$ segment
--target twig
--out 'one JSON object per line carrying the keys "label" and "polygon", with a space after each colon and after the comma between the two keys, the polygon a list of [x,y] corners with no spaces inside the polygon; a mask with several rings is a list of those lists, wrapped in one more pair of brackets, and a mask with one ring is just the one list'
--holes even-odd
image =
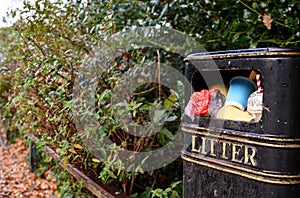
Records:
{"label": "twig", "polygon": [[142,95],[148,93],[149,93],[157,88],[156,86],[154,87],[153,87],[144,91],[138,92],[139,93],[136,92],[132,93],[132,96]]}
{"label": "twig", "polygon": [[46,53],[42,46],[32,38],[29,36],[28,39],[30,41],[39,49],[44,57],[46,56]]}
{"label": "twig", "polygon": [[264,42],[268,42],[276,44],[285,46],[288,45],[292,44],[296,44],[300,42],[300,40],[296,41],[287,41],[281,40],[270,39],[266,40],[258,40],[257,42],[263,43]]}
{"label": "twig", "polygon": [[159,50],[157,50],[158,62],[157,66],[159,67],[157,68],[158,74],[158,87],[159,91],[158,89],[159,93],[157,94],[159,94],[158,99],[158,101],[161,101],[162,89],[161,83],[160,68],[161,67],[160,64],[160,55]]}
{"label": "twig", "polygon": [[206,14],[210,15],[208,11],[199,3],[201,2],[197,2],[198,5]]}
{"label": "twig", "polygon": [[133,189],[135,182],[136,176],[132,176],[130,187],[129,192],[129,194],[132,194]]}
{"label": "twig", "polygon": [[[179,51],[187,49],[183,46],[171,46],[171,47],[168,45],[164,45],[164,43],[162,43],[156,42],[150,39],[145,39],[144,41],[147,45],[148,43],[156,47],[161,48],[167,51],[173,50],[174,51]],[[173,28],[172,31],[176,32],[182,35],[185,35],[182,32],[174,30]]]}
{"label": "twig", "polygon": [[254,12],[260,16],[264,16],[263,15],[248,5],[242,1],[240,0],[238,0],[238,1],[250,10]]}

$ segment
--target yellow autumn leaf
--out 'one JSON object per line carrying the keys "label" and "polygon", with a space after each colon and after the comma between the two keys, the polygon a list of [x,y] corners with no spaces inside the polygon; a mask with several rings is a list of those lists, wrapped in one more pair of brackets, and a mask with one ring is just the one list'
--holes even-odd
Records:
{"label": "yellow autumn leaf", "polygon": [[107,159],[108,164],[109,163],[111,159],[112,155],[113,154],[110,154]]}
{"label": "yellow autumn leaf", "polygon": [[92,158],[92,161],[97,163],[101,163],[99,162],[101,161],[96,158]]}
{"label": "yellow autumn leaf", "polygon": [[74,144],[74,147],[78,149],[83,149],[83,147],[79,144]]}
{"label": "yellow autumn leaf", "polygon": [[68,163],[68,158],[66,157],[64,157],[63,163],[66,164]]}
{"label": "yellow autumn leaf", "polygon": [[117,176],[119,176],[121,172],[121,169],[118,169]]}
{"label": "yellow autumn leaf", "polygon": [[69,149],[68,150],[68,151],[74,154],[77,154],[76,150],[75,150],[71,148]]}

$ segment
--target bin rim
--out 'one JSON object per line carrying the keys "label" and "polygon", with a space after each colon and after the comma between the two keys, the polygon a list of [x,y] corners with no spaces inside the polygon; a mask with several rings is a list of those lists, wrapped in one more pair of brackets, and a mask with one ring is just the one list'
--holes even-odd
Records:
{"label": "bin rim", "polygon": [[184,60],[187,61],[193,60],[214,59],[221,59],[232,58],[249,57],[270,56],[300,56],[300,49],[294,48],[277,48],[273,47],[271,48],[251,48],[247,49],[229,50],[206,52],[194,53],[187,56]]}

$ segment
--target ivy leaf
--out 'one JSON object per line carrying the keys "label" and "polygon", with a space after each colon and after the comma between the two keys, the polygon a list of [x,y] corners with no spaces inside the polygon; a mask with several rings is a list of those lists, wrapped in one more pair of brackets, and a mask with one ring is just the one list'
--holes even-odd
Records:
{"label": "ivy leaf", "polygon": [[263,23],[268,30],[272,29],[271,28],[271,24],[273,20],[271,17],[272,16],[269,16],[265,13],[264,12],[263,19]]}

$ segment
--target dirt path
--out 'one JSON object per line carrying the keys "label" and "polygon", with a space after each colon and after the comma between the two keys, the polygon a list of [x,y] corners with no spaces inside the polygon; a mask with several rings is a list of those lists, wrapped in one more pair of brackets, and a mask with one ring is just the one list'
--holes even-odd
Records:
{"label": "dirt path", "polygon": [[56,191],[57,187],[55,183],[55,178],[51,177],[50,172],[46,172],[42,177],[37,177],[34,173],[30,173],[28,164],[26,160],[29,150],[23,141],[17,138],[16,143],[7,145],[6,144],[7,148],[3,148],[0,144],[0,198],[15,198],[24,198],[22,197],[39,198],[58,197],[58,193]]}

